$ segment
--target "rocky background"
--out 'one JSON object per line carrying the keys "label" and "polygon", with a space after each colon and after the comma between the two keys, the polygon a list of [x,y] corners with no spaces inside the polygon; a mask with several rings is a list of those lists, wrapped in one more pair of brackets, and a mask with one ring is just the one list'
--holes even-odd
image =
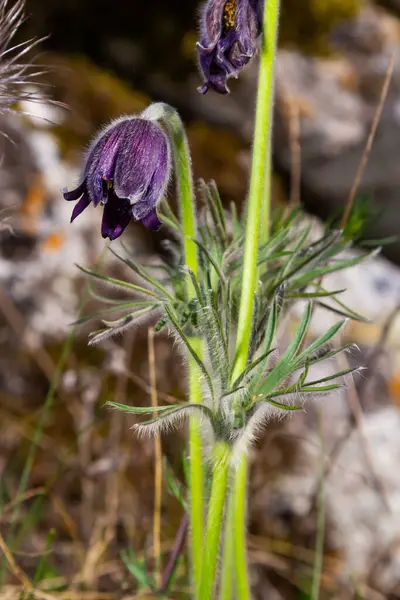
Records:
{"label": "rocky background", "polygon": [[[2,116],[0,144],[0,445],[0,532],[8,534],[16,519],[15,564],[1,579],[0,599],[20,598],[21,573],[33,581],[42,556],[44,588],[52,598],[102,599],[135,598],[135,580],[123,566],[119,554],[129,546],[151,566],[154,483],[154,442],[135,438],[129,428],[133,419],[104,410],[106,400],[149,403],[148,330],[138,331],[94,349],[86,346],[93,323],[74,330],[71,323],[96,307],[75,264],[93,265],[103,261],[99,211],[89,209],[70,227],[70,206],[62,200],[60,189],[77,183],[83,149],[100,125],[121,114],[138,112],[154,99],[174,103],[186,121],[196,177],[216,179],[224,202],[242,205],[247,187],[257,69],[256,59],[231,86],[230,97],[199,96],[195,52],[198,4],[179,0],[145,2],[118,0],[27,0],[27,21],[20,32],[20,39],[45,36],[40,64],[50,66],[44,78],[54,99],[70,107],[24,104],[25,117]],[[309,598],[313,570],[319,471],[324,470],[326,533],[321,598],[400,598],[400,413],[400,269],[400,238],[384,246],[384,255],[330,280],[331,289],[348,288],[346,302],[371,320],[368,324],[348,323],[345,340],[357,342],[360,349],[349,360],[369,367],[344,393],[324,400],[324,405],[270,427],[254,454],[250,502],[250,555],[255,598],[272,600]],[[339,214],[346,201],[366,144],[392,53],[398,52],[400,35],[400,3],[395,0],[377,3],[360,0],[302,0],[283,0],[274,137],[274,203],[286,203],[294,192],[312,213],[323,219]],[[374,240],[400,234],[400,65],[397,61],[373,149],[358,193],[373,211],[366,237]],[[174,354],[170,341],[162,335],[155,338],[159,401],[184,395],[181,359]],[[151,237],[132,224],[126,236],[138,260],[153,260],[162,250],[166,231]],[[163,552],[169,551],[183,511],[164,485],[162,513]],[[183,435],[164,436],[162,447],[177,478],[182,480]],[[26,491],[16,517],[15,497],[24,470],[32,459]],[[181,565],[173,598],[188,598]],[[314,332],[326,326],[326,315],[315,315]],[[106,255],[105,268],[116,272],[121,268]],[[321,459],[321,430],[325,451]],[[37,438],[38,423],[44,434]]]}

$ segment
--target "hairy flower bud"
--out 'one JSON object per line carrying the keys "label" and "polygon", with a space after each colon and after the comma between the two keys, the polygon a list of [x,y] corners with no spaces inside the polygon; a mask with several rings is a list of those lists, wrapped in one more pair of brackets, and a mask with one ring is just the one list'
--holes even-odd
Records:
{"label": "hairy flower bud", "polygon": [[121,235],[131,220],[140,221],[149,229],[156,230],[161,226],[156,210],[157,205],[162,198],[169,180],[170,168],[170,148],[167,136],[156,122],[142,117],[124,117],[113,122],[99,134],[91,145],[87,154],[83,176],[83,180],[75,190],[62,192],[67,201],[79,200],[72,213],[71,222],[92,203],[96,206],[100,203],[104,206],[101,230],[103,238],[115,239]]}
{"label": "hairy flower bud", "polygon": [[197,90],[201,93],[206,93],[210,87],[222,94],[228,93],[227,82],[228,77],[237,77],[240,70],[250,61],[256,50],[256,41],[261,32],[262,24],[261,20],[262,0],[208,0],[203,10],[201,22],[201,40],[197,44],[199,63],[205,79],[204,85]]}

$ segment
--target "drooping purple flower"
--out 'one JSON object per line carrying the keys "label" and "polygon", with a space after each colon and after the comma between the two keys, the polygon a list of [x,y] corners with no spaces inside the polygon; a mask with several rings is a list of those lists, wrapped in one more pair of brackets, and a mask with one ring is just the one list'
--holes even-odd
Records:
{"label": "drooping purple flower", "polygon": [[204,95],[211,88],[222,94],[228,93],[227,81],[228,77],[237,77],[240,70],[250,61],[256,50],[256,41],[261,32],[262,23],[261,16],[263,0],[208,0],[204,7],[201,20],[201,39],[197,44],[197,48],[200,66],[205,80],[203,85],[197,90]]}
{"label": "drooping purple flower", "polygon": [[156,210],[157,205],[163,197],[170,176],[170,148],[167,136],[156,122],[144,117],[124,117],[111,123],[95,139],[88,150],[82,181],[76,189],[71,191],[63,191],[64,198],[69,201],[79,200],[75,206],[71,218],[72,223],[92,202],[95,207],[100,203],[103,207],[103,216],[101,230],[103,238],[115,239],[121,235],[131,220],[140,221],[149,229],[156,230],[161,226]]}

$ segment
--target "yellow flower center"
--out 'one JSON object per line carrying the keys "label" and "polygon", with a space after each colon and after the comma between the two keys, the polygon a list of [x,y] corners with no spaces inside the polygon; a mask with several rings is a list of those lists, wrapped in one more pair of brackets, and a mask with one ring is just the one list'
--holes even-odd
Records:
{"label": "yellow flower center", "polygon": [[224,7],[223,16],[224,24],[225,28],[229,30],[234,28],[236,23],[236,0],[227,0],[227,1]]}

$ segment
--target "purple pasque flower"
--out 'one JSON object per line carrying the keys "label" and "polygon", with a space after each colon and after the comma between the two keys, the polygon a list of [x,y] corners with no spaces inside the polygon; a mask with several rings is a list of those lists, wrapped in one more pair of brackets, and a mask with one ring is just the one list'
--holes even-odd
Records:
{"label": "purple pasque flower", "polygon": [[222,94],[228,93],[227,81],[228,77],[237,77],[240,70],[250,61],[256,50],[256,41],[261,32],[262,24],[261,16],[262,12],[263,0],[208,0],[204,7],[201,20],[201,40],[197,44],[197,48],[200,66],[205,80],[203,85],[197,90],[204,95],[211,88]]}
{"label": "purple pasque flower", "polygon": [[100,203],[103,207],[103,216],[101,230],[103,238],[115,239],[121,235],[131,220],[140,221],[149,229],[156,230],[161,226],[156,210],[157,205],[162,198],[168,183],[170,172],[170,148],[167,136],[155,121],[140,116],[138,117],[123,117],[114,121],[99,133],[89,148],[86,158],[82,183],[73,191],[63,191],[64,198],[69,201],[79,200],[75,206],[71,218],[72,223],[92,202],[95,207]]}

